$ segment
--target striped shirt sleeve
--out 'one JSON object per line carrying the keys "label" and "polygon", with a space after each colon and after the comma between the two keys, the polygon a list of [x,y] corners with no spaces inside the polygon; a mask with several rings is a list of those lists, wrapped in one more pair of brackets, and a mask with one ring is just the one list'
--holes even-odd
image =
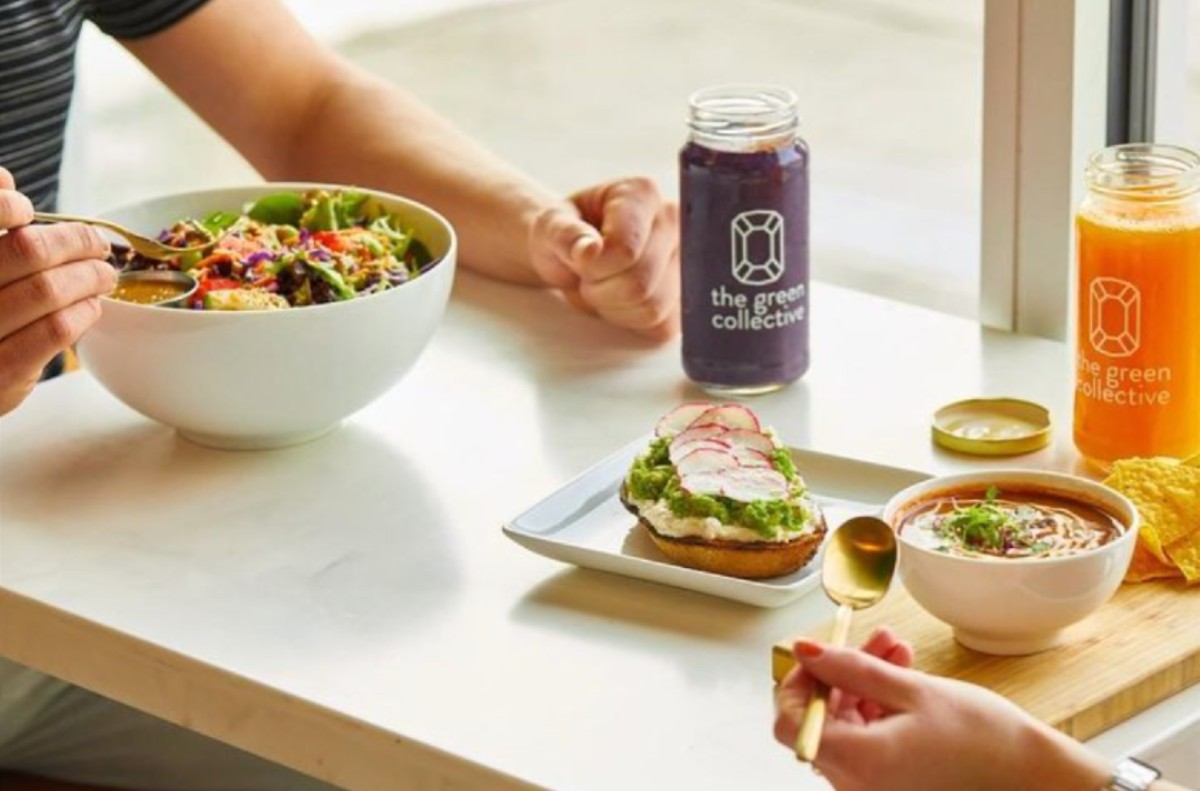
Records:
{"label": "striped shirt sleeve", "polygon": [[81,4],[87,18],[108,35],[120,39],[134,39],[148,36],[166,29],[204,5],[209,0],[85,0]]}

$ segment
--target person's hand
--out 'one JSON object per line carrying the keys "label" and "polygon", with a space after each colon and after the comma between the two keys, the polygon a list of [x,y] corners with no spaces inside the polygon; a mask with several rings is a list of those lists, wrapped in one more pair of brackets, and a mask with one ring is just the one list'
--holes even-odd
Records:
{"label": "person's hand", "polygon": [[[798,733],[798,726],[813,690],[815,676],[805,670],[804,663],[798,662],[776,689],[776,710],[775,735],[779,741],[794,747]],[[883,716],[884,708],[871,696],[861,697],[844,689],[833,688],[830,695],[828,708],[829,716],[834,719],[859,724],[873,722]],[[861,651],[898,667],[910,668],[913,660],[913,652],[909,643],[899,640],[890,629],[876,629],[862,646]],[[793,655],[799,657],[798,650],[809,651],[815,643],[800,641],[793,648]]]}
{"label": "person's hand", "polygon": [[663,200],[652,180],[643,178],[624,178],[588,188],[572,196],[570,205],[543,210],[531,227],[530,248],[534,270],[547,285],[561,289],[572,304],[620,327],[631,329],[658,342],[671,338],[679,329],[679,218],[676,204]]}
{"label": "person's hand", "polygon": [[72,345],[100,316],[99,296],[111,290],[117,280],[114,269],[104,261],[109,252],[109,244],[98,232],[80,223],[31,226],[33,207],[26,196],[17,191],[11,173],[0,167],[0,416],[17,407],[35,386],[43,369],[56,354]]}
{"label": "person's hand", "polygon": [[836,648],[801,640],[792,649],[798,664],[776,689],[775,738],[792,750],[815,678],[834,689],[815,766],[840,791],[1009,791],[1013,788],[1087,791],[1103,787],[1109,777],[1102,760],[1072,740],[1042,724],[1005,699],[979,687],[910,670],[912,649],[887,630],[878,630],[860,650]]}

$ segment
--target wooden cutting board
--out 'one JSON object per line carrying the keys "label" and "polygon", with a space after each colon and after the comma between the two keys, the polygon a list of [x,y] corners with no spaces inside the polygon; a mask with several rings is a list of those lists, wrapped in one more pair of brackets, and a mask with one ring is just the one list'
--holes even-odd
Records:
{"label": "wooden cutting board", "polygon": [[[1200,589],[1172,581],[1124,585],[1107,605],[1066,632],[1064,645],[1043,653],[1024,657],[993,657],[967,649],[953,640],[950,628],[928,614],[897,584],[884,601],[874,609],[856,614],[850,643],[860,645],[874,627],[886,624],[916,647],[916,667],[930,673],[959,679],[985,686],[1011,699],[1037,717],[1081,741],[1089,738],[1200,681]],[[793,666],[789,641],[782,641],[773,647],[772,668],[776,682]]]}

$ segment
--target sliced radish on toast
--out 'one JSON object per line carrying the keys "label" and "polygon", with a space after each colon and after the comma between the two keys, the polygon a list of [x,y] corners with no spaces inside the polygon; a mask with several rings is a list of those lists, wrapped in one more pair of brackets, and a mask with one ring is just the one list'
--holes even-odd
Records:
{"label": "sliced radish on toast", "polygon": [[691,495],[706,495],[710,496],[722,494],[725,486],[726,476],[723,472],[704,472],[680,477],[680,486]]}
{"label": "sliced radish on toast", "polygon": [[742,429],[732,429],[721,435],[722,440],[734,447],[744,447],[753,449],[768,455],[774,452],[776,448],[772,438],[760,432]]}
{"label": "sliced radish on toast", "polygon": [[767,454],[753,448],[742,446],[736,446],[729,449],[729,453],[736,459],[740,466],[748,468],[772,468],[772,463],[770,458]]}
{"label": "sliced radish on toast", "polygon": [[691,475],[739,468],[739,461],[726,449],[699,448],[689,453],[678,461],[676,466],[681,478]]}
{"label": "sliced radish on toast", "polygon": [[761,500],[774,500],[785,499],[789,493],[787,479],[780,473],[770,468],[739,468],[722,473],[722,494],[731,499],[749,503]]}
{"label": "sliced radish on toast", "polygon": [[750,409],[737,404],[726,404],[713,407],[699,414],[687,428],[708,424],[713,424],[727,427],[731,429],[743,429],[758,432],[761,428],[758,419]]}
{"label": "sliced radish on toast", "polygon": [[687,443],[680,445],[673,445],[668,449],[669,457],[672,462],[677,464],[682,458],[695,451],[702,449],[706,449],[720,451],[728,453],[731,449],[729,445],[718,438],[700,440]]}
{"label": "sliced radish on toast", "polygon": [[713,424],[695,425],[688,428],[675,436],[670,443],[672,447],[702,440],[716,438],[730,431],[729,427]]}
{"label": "sliced radish on toast", "polygon": [[661,418],[655,426],[655,435],[659,437],[670,436],[680,433],[694,423],[699,416],[713,409],[712,404],[696,402],[681,405],[673,409]]}

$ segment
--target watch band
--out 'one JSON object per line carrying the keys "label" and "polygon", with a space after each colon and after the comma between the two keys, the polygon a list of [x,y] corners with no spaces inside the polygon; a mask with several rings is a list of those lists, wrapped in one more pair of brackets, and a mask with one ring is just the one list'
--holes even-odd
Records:
{"label": "watch band", "polygon": [[1161,772],[1152,766],[1134,758],[1126,758],[1119,762],[1115,768],[1111,780],[1103,791],[1147,791],[1154,782],[1161,777]]}

